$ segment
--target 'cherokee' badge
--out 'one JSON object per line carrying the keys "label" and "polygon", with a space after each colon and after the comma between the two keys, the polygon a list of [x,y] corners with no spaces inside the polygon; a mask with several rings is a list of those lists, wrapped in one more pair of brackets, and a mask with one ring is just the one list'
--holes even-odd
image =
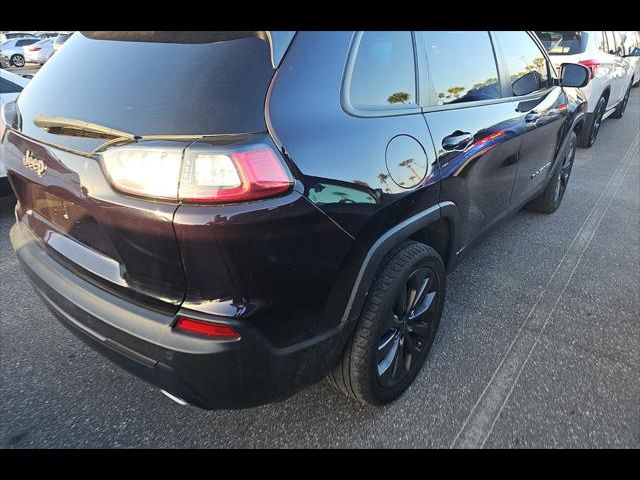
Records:
{"label": "'cherokee' badge", "polygon": [[47,165],[43,160],[39,159],[29,150],[27,150],[23,158],[23,165],[27,168],[33,171],[40,177],[44,175],[47,169]]}

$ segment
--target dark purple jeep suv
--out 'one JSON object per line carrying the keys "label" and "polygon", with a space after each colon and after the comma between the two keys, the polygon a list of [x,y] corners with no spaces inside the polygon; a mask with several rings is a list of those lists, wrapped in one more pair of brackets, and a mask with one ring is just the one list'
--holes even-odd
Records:
{"label": "dark purple jeep suv", "polygon": [[408,387],[424,364],[438,327],[445,299],[445,275],[468,244],[497,222],[524,206],[543,213],[555,212],[563,197],[572,168],[577,132],[584,121],[584,103],[564,88],[584,86],[590,74],[584,66],[566,64],[558,76],[535,36],[524,32],[91,32],[76,32],[14,102],[3,106],[0,154],[18,201],[11,239],[17,255],[41,298],[59,320],[98,351],[180,401],[206,408],[242,408],[282,399],[326,376],[351,397],[373,404],[389,403]]}

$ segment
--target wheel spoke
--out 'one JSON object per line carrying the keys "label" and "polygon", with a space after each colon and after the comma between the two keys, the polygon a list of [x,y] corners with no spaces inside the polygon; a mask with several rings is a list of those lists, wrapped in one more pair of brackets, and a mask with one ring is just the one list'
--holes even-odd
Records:
{"label": "wheel spoke", "polygon": [[383,338],[378,348],[379,357],[384,357],[388,352],[392,345],[392,342],[397,339],[396,337],[397,331],[391,329]]}
{"label": "wheel spoke", "polygon": [[429,323],[425,323],[419,322],[412,325],[412,332],[425,340],[428,339],[431,334],[432,330],[432,325]]}
{"label": "wheel spoke", "polygon": [[411,304],[410,311],[415,309],[420,306],[424,299],[424,297],[428,290],[428,288],[431,282],[431,278],[425,275],[424,279],[420,283],[414,300],[412,306]]}
{"label": "wheel spoke", "polygon": [[403,373],[404,367],[404,346],[403,342],[399,339],[398,343],[398,347],[395,353],[395,357],[393,361],[392,373],[391,375],[394,380],[398,379],[400,374]]}
{"label": "wheel spoke", "polygon": [[412,362],[415,355],[419,354],[419,349],[417,344],[411,333],[407,333],[404,338],[405,370],[409,371]]}
{"label": "wheel spoke", "polygon": [[394,335],[391,342],[390,342],[386,353],[378,363],[378,374],[381,380],[388,376],[393,370],[392,366],[397,356],[400,339],[398,335]]}
{"label": "wheel spoke", "polygon": [[426,313],[431,310],[435,306],[437,302],[434,301],[436,297],[436,291],[428,292],[420,305],[414,310],[409,318],[412,321],[418,318]]}

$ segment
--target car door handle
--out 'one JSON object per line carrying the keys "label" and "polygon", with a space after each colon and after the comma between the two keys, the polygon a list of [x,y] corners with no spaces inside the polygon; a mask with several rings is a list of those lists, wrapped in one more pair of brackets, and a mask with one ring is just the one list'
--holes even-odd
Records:
{"label": "car door handle", "polygon": [[473,135],[468,132],[464,132],[457,130],[450,135],[446,137],[442,140],[442,146],[445,150],[449,151],[454,150],[463,150],[469,146],[473,141]]}
{"label": "car door handle", "polygon": [[533,112],[525,115],[525,122],[528,123],[534,123],[538,121],[541,117],[541,115],[537,113]]}

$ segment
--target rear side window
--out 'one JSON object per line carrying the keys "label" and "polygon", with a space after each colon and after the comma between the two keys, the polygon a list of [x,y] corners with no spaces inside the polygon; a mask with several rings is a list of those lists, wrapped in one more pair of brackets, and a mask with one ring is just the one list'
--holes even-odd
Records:
{"label": "rear side window", "polygon": [[17,93],[21,92],[23,88],[20,86],[4,78],[0,77],[0,94]]}
{"label": "rear side window", "polygon": [[586,36],[584,32],[578,31],[537,31],[536,34],[547,51],[551,55],[572,55],[584,52],[586,48]]}
{"label": "rear side window", "polygon": [[542,51],[531,37],[525,31],[499,31],[494,33],[500,44],[502,53],[509,73],[510,82],[514,96],[526,95],[545,88],[549,87],[549,77],[547,61]]}
{"label": "rear side window", "polygon": [[429,31],[420,32],[423,37],[430,71],[438,105],[455,104],[465,102],[497,99],[501,97],[499,80],[494,53],[488,32],[471,31],[467,32]]}
{"label": "rear side window", "polygon": [[23,40],[19,40],[16,42],[16,46],[18,47],[27,46],[37,42],[39,40],[35,39],[25,39]]}
{"label": "rear side window", "polygon": [[364,32],[357,47],[350,81],[349,98],[352,106],[359,109],[376,109],[416,105],[416,81],[413,42],[411,32],[396,32]]}

